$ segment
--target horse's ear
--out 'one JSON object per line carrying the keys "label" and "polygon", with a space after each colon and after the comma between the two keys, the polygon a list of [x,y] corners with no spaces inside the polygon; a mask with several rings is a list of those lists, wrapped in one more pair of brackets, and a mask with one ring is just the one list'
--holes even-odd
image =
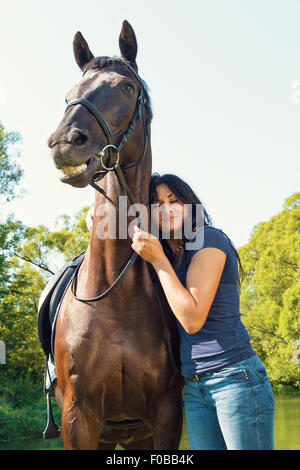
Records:
{"label": "horse's ear", "polygon": [[138,70],[136,62],[135,62],[137,54],[137,43],[135,34],[133,29],[127,20],[123,20],[122,29],[119,38],[119,45],[122,57],[129,62],[132,67],[137,71]]}
{"label": "horse's ear", "polygon": [[77,32],[75,35],[73,43],[73,49],[75,58],[78,65],[83,72],[83,70],[85,65],[89,62],[94,58],[94,56],[90,50],[88,45],[86,41],[82,35],[81,32]]}

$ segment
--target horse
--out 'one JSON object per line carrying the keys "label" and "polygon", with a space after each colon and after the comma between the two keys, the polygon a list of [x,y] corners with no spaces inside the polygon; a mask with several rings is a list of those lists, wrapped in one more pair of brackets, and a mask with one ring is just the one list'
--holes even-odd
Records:
{"label": "horse", "polygon": [[[139,75],[136,61],[137,42],[133,27],[124,19],[119,38],[120,57],[94,56],[82,34],[77,32],[72,43],[75,59],[83,74],[81,80],[66,95],[66,111],[56,130],[48,139],[51,156],[63,182],[79,189],[91,184],[95,190],[95,215],[89,243],[83,260],[62,300],[57,318],[54,348],[57,382],[54,393],[61,410],[61,433],[65,449],[114,450],[119,443],[125,450],[147,449],[162,450],[176,450],[179,446],[182,430],[182,397],[183,379],[178,369],[178,333],[174,316],[159,285],[155,285],[149,264],[137,255],[126,265],[132,242],[131,237],[100,237],[97,229],[103,220],[103,207],[112,203],[116,206],[123,189],[131,202],[149,209],[149,186],[152,168],[150,129],[152,111],[148,88]],[[139,216],[138,212],[130,216],[127,212],[126,228],[130,228],[130,217]],[[115,279],[122,269],[126,274]]]}

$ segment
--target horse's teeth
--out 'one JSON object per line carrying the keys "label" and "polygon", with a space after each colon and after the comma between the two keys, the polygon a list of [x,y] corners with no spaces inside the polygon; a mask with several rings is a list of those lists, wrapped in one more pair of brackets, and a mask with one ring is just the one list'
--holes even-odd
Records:
{"label": "horse's teeth", "polygon": [[67,166],[63,167],[60,169],[64,175],[70,177],[70,176],[74,176],[83,172],[87,169],[87,167],[86,163],[81,164],[76,166]]}

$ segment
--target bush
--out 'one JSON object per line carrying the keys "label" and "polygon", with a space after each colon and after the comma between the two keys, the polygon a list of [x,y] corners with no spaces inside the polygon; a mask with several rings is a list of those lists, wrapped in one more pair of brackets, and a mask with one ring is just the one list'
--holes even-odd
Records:
{"label": "bush", "polygon": [[[23,438],[41,438],[47,422],[47,413],[46,398],[43,392],[43,384],[37,385],[32,382],[30,376],[26,375],[15,380],[10,380],[5,383],[0,382],[0,442]],[[60,425],[60,410],[54,398],[53,397],[52,402],[55,419],[58,426]]]}

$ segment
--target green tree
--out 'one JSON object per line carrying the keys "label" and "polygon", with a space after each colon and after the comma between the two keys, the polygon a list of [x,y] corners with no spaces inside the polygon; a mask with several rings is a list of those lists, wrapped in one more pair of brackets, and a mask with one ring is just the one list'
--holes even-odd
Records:
{"label": "green tree", "polygon": [[[8,202],[21,195],[16,188],[23,174],[23,171],[17,163],[17,159],[19,156],[16,146],[20,141],[20,135],[15,132],[6,132],[0,121],[0,207],[4,206],[5,202]],[[4,294],[4,290],[7,289],[10,276],[10,272],[8,266],[11,252],[18,244],[22,236],[22,223],[18,221],[14,221],[14,216],[10,213],[4,221],[0,211],[0,300]]]}
{"label": "green tree", "polygon": [[30,263],[26,262],[17,270],[13,280],[10,284],[8,293],[4,296],[1,307],[0,336],[6,344],[7,355],[6,370],[8,376],[15,378],[22,374],[29,374],[36,377],[42,374],[43,370],[43,354],[38,340],[37,329],[37,314],[39,297],[44,285],[44,279]]}
{"label": "green tree", "polygon": [[283,210],[268,221],[256,225],[252,231],[249,243],[240,248],[239,252],[246,275],[242,285],[240,303],[242,318],[250,334],[253,347],[264,362],[273,385],[281,384],[300,388],[300,366],[291,360],[294,349],[295,341],[300,340],[300,193],[295,193],[285,200]]}
{"label": "green tree", "polygon": [[0,338],[6,343],[7,351],[7,374],[12,378],[29,373],[33,378],[40,377],[43,372],[43,353],[38,339],[37,326],[38,303],[42,291],[50,277],[68,261],[87,248],[90,235],[85,224],[85,217],[89,208],[85,207],[72,217],[64,215],[59,217],[56,223],[58,230],[52,232],[46,227],[42,225],[35,227],[19,227],[21,236],[17,237],[19,245],[10,244],[10,257],[7,263],[7,271],[13,273],[7,282],[7,287],[0,303]]}
{"label": "green tree", "polygon": [[[6,219],[0,211],[0,310],[0,339],[5,341],[7,347],[7,335],[5,334],[10,324],[6,325],[5,305],[4,298],[9,294],[10,286],[14,279],[15,270],[11,262],[13,256],[13,252],[18,249],[19,244],[22,240],[25,228],[21,222],[15,220],[13,214],[6,215]],[[0,121],[0,198],[1,208],[6,203],[21,195],[23,191],[18,191],[18,184],[23,174],[23,171],[17,162],[17,158],[19,157],[19,153],[16,149],[17,144],[20,143],[20,135],[15,132],[6,132]]]}
{"label": "green tree", "polygon": [[20,134],[16,132],[7,132],[0,121],[0,196],[6,201],[10,201],[18,196],[16,186],[19,182],[23,174],[23,171],[17,162],[17,160],[19,153],[16,149],[17,144],[19,144],[21,140]]}

